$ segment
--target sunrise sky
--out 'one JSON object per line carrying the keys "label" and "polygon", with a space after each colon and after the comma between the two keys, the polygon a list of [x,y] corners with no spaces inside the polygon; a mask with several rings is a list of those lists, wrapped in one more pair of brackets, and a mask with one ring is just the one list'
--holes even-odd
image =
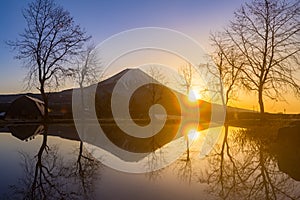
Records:
{"label": "sunrise sky", "polygon": [[[72,1],[68,0],[55,1],[71,13],[76,23],[81,25],[92,37],[93,43],[98,44],[113,35],[129,29],[144,27],[160,27],[173,29],[181,32],[193,38],[208,52],[212,50],[209,41],[209,33],[219,30],[226,26],[233,17],[233,13],[245,0],[232,0],[228,1],[214,0],[201,0],[197,1],[191,0],[187,0],[183,1],[175,0],[170,1],[166,0],[144,1],[134,0],[121,1],[111,0],[92,0],[82,1],[76,0]],[[22,62],[14,59],[14,54],[5,43],[5,41],[17,39],[19,33],[22,33],[26,25],[21,10],[27,6],[29,0],[12,0],[1,2],[0,11],[1,15],[0,22],[1,29],[0,40],[0,94],[25,92],[23,80],[26,74],[26,70],[22,66]],[[287,95],[288,103],[284,102],[276,102],[266,101],[266,110],[270,112],[283,112],[284,108],[289,113],[300,113],[299,100],[294,98],[292,94]],[[233,106],[243,107],[250,109],[258,110],[257,102],[254,95],[241,93],[239,96],[239,101],[233,102]]]}

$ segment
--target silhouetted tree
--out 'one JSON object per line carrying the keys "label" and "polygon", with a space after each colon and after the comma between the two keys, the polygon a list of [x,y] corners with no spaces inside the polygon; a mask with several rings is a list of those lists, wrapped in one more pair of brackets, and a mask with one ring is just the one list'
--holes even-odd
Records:
{"label": "silhouetted tree", "polygon": [[178,71],[179,75],[183,76],[182,77],[181,84],[186,90],[186,94],[189,95],[191,87],[192,87],[193,73],[193,69],[191,64],[189,63],[188,65],[184,65],[180,67]]}
{"label": "silhouetted tree", "polygon": [[54,86],[58,87],[61,80],[60,77],[66,73],[65,63],[69,61],[70,57],[79,53],[84,42],[90,38],[85,33],[79,26],[75,24],[73,19],[68,11],[64,10],[62,7],[55,4],[53,0],[37,0],[29,4],[23,12],[27,27],[17,40],[8,42],[8,45],[12,46],[17,52],[16,58],[21,59],[26,61],[26,66],[29,70],[26,79],[29,87],[36,86],[40,92],[45,105],[45,119],[48,119],[48,100],[47,89]]}
{"label": "silhouetted tree", "polygon": [[264,97],[268,97],[273,100],[277,100],[284,99],[283,95],[290,87],[299,94],[299,84],[295,76],[295,71],[299,69],[300,57],[300,39],[299,41],[300,27],[299,21],[300,11],[300,1],[268,0],[254,0],[249,3],[246,3],[234,13],[235,17],[228,27],[224,32],[223,38],[229,40],[238,54],[242,56],[240,58],[244,62],[243,73],[243,78],[242,82],[247,90],[257,92],[260,111],[263,115],[265,111],[264,102]]}
{"label": "silhouetted tree", "polygon": [[85,111],[85,109],[89,109],[90,108],[86,108],[86,101],[89,101],[89,99],[85,99],[85,97],[88,98],[92,96],[88,90],[85,92],[84,88],[92,84],[96,84],[101,79],[100,75],[101,71],[101,65],[100,61],[97,56],[96,50],[94,45],[88,45],[76,58],[74,62],[70,63],[75,66],[71,68],[69,68],[70,74],[71,77],[74,78],[80,89],[80,105],[77,105],[82,109],[80,109],[82,114],[81,116],[81,120],[84,125]]}
{"label": "silhouetted tree", "polygon": [[[182,81],[181,85],[186,88],[186,94],[189,95],[190,95],[190,90],[192,86],[193,73],[193,69],[191,64],[190,63],[187,65],[181,66],[179,69],[179,75],[182,76],[182,80],[179,81]],[[190,159],[190,155],[189,140],[188,133],[185,133],[186,146],[187,150],[186,152],[187,154],[186,160],[189,161]],[[186,164],[188,164],[187,162]]]}
{"label": "silhouetted tree", "polygon": [[[149,86],[150,98],[150,104],[152,105],[161,103],[163,96],[163,91],[162,87],[159,86],[159,84],[163,84],[163,85],[167,84],[167,82],[166,78],[162,72],[161,72],[157,66],[150,66],[150,67],[147,71],[147,72],[150,76],[151,77]],[[153,151],[154,152],[150,152],[153,154],[153,161],[158,162],[154,160],[160,156],[158,156],[156,155],[155,150],[160,146],[159,143],[161,141],[157,141],[156,137],[151,137],[151,143]],[[154,133],[154,126],[156,126],[156,124],[154,122],[152,126],[153,130],[152,130]],[[158,152],[162,153],[162,149]]]}
{"label": "silhouetted tree", "polygon": [[95,46],[92,44],[86,47],[76,58],[75,63],[75,67],[69,69],[73,72],[73,76],[77,79],[76,80],[81,89],[91,84],[97,83],[98,80],[99,82],[101,69],[100,66],[101,64],[99,59],[98,58],[96,53]]}
{"label": "silhouetted tree", "polygon": [[241,58],[241,54],[235,50],[228,40],[224,39],[221,34],[217,33],[215,34],[211,34],[210,40],[212,41],[212,45],[215,47],[215,51],[212,57],[216,67],[212,68],[208,64],[209,72],[216,75],[219,79],[221,87],[220,91],[222,98],[222,105],[227,106],[229,102],[235,98],[237,92],[236,88],[240,87],[240,82],[242,78],[241,74],[244,63]]}
{"label": "silhouetted tree", "polygon": [[147,71],[148,75],[149,74],[151,78],[150,82],[151,80],[150,88],[151,98],[150,100],[152,104],[155,104],[159,102],[163,97],[163,92],[161,88],[156,86],[158,85],[156,84],[162,84],[164,85],[168,83],[165,76],[164,75],[159,69],[158,66],[150,66],[148,70]]}
{"label": "silhouetted tree", "polygon": [[[160,140],[155,137],[151,137],[151,140],[149,144],[150,146],[151,151],[150,151],[148,156],[147,157],[147,166],[145,166],[148,170],[150,172],[146,173],[146,175],[150,180],[156,180],[160,178],[162,170],[156,170],[156,167],[165,162],[164,153],[165,153],[163,149],[157,147],[160,147]],[[168,83],[165,76],[160,70],[158,66],[150,66],[147,70],[147,72],[150,76],[149,90],[150,96],[149,103],[152,105],[161,103],[164,93],[163,95],[164,90],[159,86],[160,84],[164,85]],[[156,126],[155,121],[152,125],[153,130],[151,131],[154,132],[154,126]]]}
{"label": "silhouetted tree", "polygon": [[[221,85],[220,90],[220,94],[222,99],[222,103],[225,111],[229,102],[234,99],[234,98],[237,93],[236,87],[237,89],[240,85],[240,82],[242,78],[241,74],[244,63],[238,51],[237,53],[230,43],[219,34],[211,34],[210,38],[215,48],[215,52],[213,58],[214,63],[216,67],[212,67],[209,65],[207,65],[209,72],[215,75],[219,80],[219,84]],[[228,145],[227,141],[229,125],[228,124],[227,112],[225,112],[225,131],[220,154],[222,156],[225,149]],[[220,168],[224,167],[223,166],[223,157],[221,157]]]}

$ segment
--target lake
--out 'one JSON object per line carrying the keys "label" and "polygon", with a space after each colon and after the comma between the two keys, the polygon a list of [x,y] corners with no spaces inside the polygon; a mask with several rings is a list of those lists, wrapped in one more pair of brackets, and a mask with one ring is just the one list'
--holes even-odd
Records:
{"label": "lake", "polygon": [[[183,153],[175,162],[159,170],[146,173],[131,173],[121,172],[106,166],[87,151],[86,145],[81,142],[73,124],[65,124],[47,125],[47,136],[38,124],[9,127],[2,127],[0,135],[0,198],[5,199],[59,199],[300,199],[300,157],[299,135],[295,134],[278,134],[278,127],[270,126],[258,126],[250,128],[242,128],[228,127],[219,135],[217,143],[209,154],[204,156],[199,155],[204,138],[208,134],[208,129],[198,132],[196,137],[190,138],[193,143],[190,149],[190,159],[186,160],[187,154]],[[168,153],[160,155],[159,159],[167,159]],[[155,157],[148,161],[150,167],[155,161]],[[285,129],[281,132],[294,132],[298,130]],[[178,138],[177,142],[181,140],[184,142],[183,138]],[[175,149],[168,149],[168,151],[175,151]],[[140,162],[138,161],[126,161],[130,162]]]}

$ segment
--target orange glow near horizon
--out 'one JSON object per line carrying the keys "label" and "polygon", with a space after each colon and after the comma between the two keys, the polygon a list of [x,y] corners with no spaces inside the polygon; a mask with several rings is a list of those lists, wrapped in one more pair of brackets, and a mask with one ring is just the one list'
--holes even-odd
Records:
{"label": "orange glow near horizon", "polygon": [[[286,101],[274,101],[269,99],[265,97],[264,100],[265,110],[266,112],[275,113],[296,114],[300,113],[299,100],[299,98],[295,97],[295,95],[291,93],[289,93],[285,95]],[[238,99],[234,101],[229,101],[229,106],[241,108],[251,110],[255,112],[259,112],[259,106],[257,98],[257,94],[253,93],[249,93],[242,91],[240,91],[238,95]]]}

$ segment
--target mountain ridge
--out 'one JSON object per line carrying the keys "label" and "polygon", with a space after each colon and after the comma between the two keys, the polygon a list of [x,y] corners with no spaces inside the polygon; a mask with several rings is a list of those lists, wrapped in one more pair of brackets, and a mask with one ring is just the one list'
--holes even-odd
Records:
{"label": "mountain ridge", "polygon": [[[95,84],[86,87],[83,89],[87,89],[93,86],[98,85],[105,86],[109,85],[113,85],[125,74],[130,70],[135,73],[136,77],[129,81],[137,81],[142,78],[146,78],[156,84],[161,84],[160,82],[146,73],[139,69],[133,68],[128,68],[118,72],[106,79]],[[59,104],[71,104],[72,100],[72,94],[73,90],[77,90],[80,88],[72,88],[68,89],[56,92],[50,92],[49,99],[50,107],[51,107],[53,103],[56,107]],[[14,102],[13,101],[21,96],[26,95],[39,99],[41,99],[41,95],[37,93],[22,93],[18,94],[0,94],[0,112],[6,112],[9,107],[10,103]],[[227,112],[254,112],[251,110],[228,106],[227,107]],[[175,91],[170,88],[169,89],[176,93],[180,93],[176,91]],[[197,101],[200,101],[207,102],[201,99]],[[71,109],[70,105],[69,105],[67,109]],[[180,95],[187,96],[181,93],[180,94]],[[221,105],[217,104],[219,106],[223,106]]]}

